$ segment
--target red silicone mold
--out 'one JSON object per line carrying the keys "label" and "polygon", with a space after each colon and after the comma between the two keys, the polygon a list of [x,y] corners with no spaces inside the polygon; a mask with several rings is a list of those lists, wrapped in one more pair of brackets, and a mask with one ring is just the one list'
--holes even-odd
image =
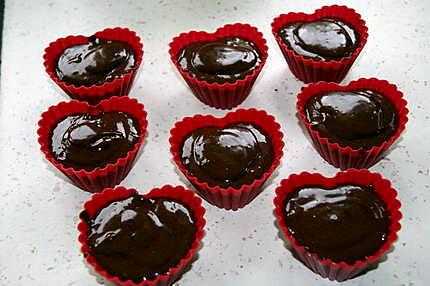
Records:
{"label": "red silicone mold", "polygon": [[[402,216],[399,210],[401,205],[397,198],[397,192],[392,188],[391,183],[379,174],[363,170],[351,169],[347,171],[338,173],[335,177],[331,178],[324,177],[321,174],[304,172],[299,174],[293,174],[287,179],[282,180],[280,185],[276,190],[276,196],[274,200],[276,221],[282,233],[288,240],[291,243],[292,249],[303,263],[314,272],[322,276],[331,280],[342,281],[352,278],[368,269],[368,266],[378,261],[383,255],[389,251],[392,245],[397,240],[397,233],[401,227],[399,222]],[[344,262],[335,263],[329,259],[322,260],[316,253],[311,253],[306,250],[304,246],[298,244],[298,243],[290,232],[283,218],[283,210],[288,194],[303,186],[316,185],[328,188],[332,188],[338,185],[348,183],[364,185],[373,185],[376,192],[386,204],[387,209],[390,214],[391,224],[389,230],[390,232],[385,243],[377,252],[370,256],[365,260],[358,260],[351,265]]]}
{"label": "red silicone mold", "polygon": [[106,39],[113,40],[117,40],[125,42],[132,47],[134,52],[136,61],[135,66],[131,71],[112,81],[106,82],[102,85],[94,85],[89,87],[83,86],[75,86],[61,81],[56,75],[55,70],[57,59],[64,50],[74,45],[82,44],[88,42],[88,37],[80,35],[78,36],[70,36],[58,39],[50,44],[46,49],[43,57],[45,69],[51,79],[72,98],[77,100],[86,101],[92,104],[95,104],[104,99],[114,96],[124,96],[128,95],[137,71],[142,61],[143,53],[143,45],[136,33],[126,28],[120,28],[109,28],[95,33],[95,36]]}
{"label": "red silicone mold", "polygon": [[[117,277],[111,275],[100,266],[97,263],[96,259],[92,256],[91,251],[87,243],[88,239],[87,234],[88,228],[87,222],[82,218],[78,226],[79,233],[79,241],[81,244],[81,250],[88,264],[100,275],[110,281],[122,286],[165,286],[170,285],[180,277],[186,269],[187,266],[191,264],[195,255],[199,249],[204,233],[203,229],[206,222],[204,218],[205,210],[201,204],[201,199],[195,196],[193,192],[180,186],[173,187],[169,185],[162,186],[164,187],[153,189],[142,197],[149,198],[160,197],[176,199],[187,205],[193,211],[196,222],[196,230],[195,239],[191,247],[186,256],[179,261],[178,265],[169,269],[167,273],[160,274],[152,280],[145,280],[139,283],[135,283],[130,280],[124,281]],[[102,208],[111,202],[121,200],[137,194],[136,189],[127,189],[123,187],[118,187],[114,189],[105,189],[103,192],[93,195],[91,199],[84,204],[84,209],[91,218]]]}
{"label": "red silicone mold", "polygon": [[[269,177],[279,165],[283,153],[282,149],[284,145],[282,140],[283,135],[278,124],[273,116],[269,115],[264,111],[253,109],[241,109],[228,113],[225,117],[217,118],[210,115],[196,115],[192,117],[187,117],[176,123],[170,132],[171,134],[169,141],[171,146],[170,150],[173,156],[173,159],[179,169],[185,176],[195,187],[200,195],[208,202],[220,208],[228,210],[236,210],[245,206],[253,200],[262,190],[262,186]],[[254,124],[262,129],[271,139],[274,151],[274,159],[272,164],[268,171],[259,178],[255,179],[251,184],[242,185],[240,189],[234,189],[233,187],[223,188],[218,186],[212,187],[205,182],[200,181],[197,177],[192,176],[184,166],[181,159],[181,152],[182,145],[187,136],[195,130],[207,126],[223,127],[236,122],[245,122]]]}
{"label": "red silicone mold", "polygon": [[[214,33],[210,33],[202,31],[197,32],[193,31],[187,33],[183,33],[173,39],[170,45],[169,53],[172,61],[196,97],[202,102],[212,107],[223,109],[230,109],[237,106],[243,102],[248,96],[256,79],[261,71],[266,61],[268,55],[266,41],[263,37],[263,34],[254,27],[247,24],[235,23],[237,24],[229,24],[217,29]],[[181,68],[177,61],[177,57],[180,51],[186,46],[196,42],[212,41],[229,36],[237,36],[253,42],[257,46],[261,56],[261,62],[257,68],[243,79],[235,81],[234,83],[209,83],[192,76]]]}
{"label": "red silicone mold", "polygon": [[[391,84],[387,81],[374,78],[366,79],[362,78],[351,82],[347,85],[343,86],[333,83],[322,82],[311,84],[303,89],[298,96],[297,109],[300,120],[305,126],[312,140],[314,146],[319,153],[327,162],[340,169],[354,168],[358,169],[371,167],[380,160],[389,148],[399,137],[403,131],[408,120],[408,110],[406,106],[407,103],[402,94],[395,85]],[[343,148],[338,143],[330,142],[328,138],[321,137],[318,131],[312,129],[310,122],[306,119],[305,109],[306,103],[310,98],[325,92],[336,91],[349,91],[358,89],[369,89],[378,92],[382,94],[392,101],[396,109],[399,120],[397,130],[390,139],[379,146],[374,146],[368,150],[364,150],[354,149],[348,146]]]}
{"label": "red silicone mold", "polygon": [[[38,141],[41,147],[41,151],[45,154],[46,159],[67,176],[75,185],[84,190],[91,192],[97,192],[108,187],[113,187],[121,182],[127,176],[133,165],[138,152],[146,135],[147,125],[146,113],[143,105],[136,100],[126,97],[114,97],[101,101],[97,106],[92,106],[87,103],[74,100],[69,102],[62,102],[55,106],[51,106],[47,111],[42,114],[42,117],[38,123],[39,127],[37,132],[39,137]],[[119,111],[128,113],[138,120],[139,126],[140,136],[133,149],[129,151],[125,157],[120,158],[114,163],[110,163],[101,168],[99,167],[93,170],[89,171],[82,169],[76,170],[71,167],[67,168],[62,164],[56,161],[51,152],[51,133],[54,126],[62,119],[69,115],[80,113],[87,113],[95,115],[103,111],[105,112],[114,111]]]}
{"label": "red silicone mold", "polygon": [[[361,19],[361,15],[354,10],[345,6],[331,5],[333,6],[325,6],[316,10],[313,14],[297,13],[293,12],[286,14],[282,14],[275,18],[272,23],[272,32],[289,66],[292,73],[300,80],[306,83],[321,81],[340,82],[346,75],[354,62],[364,47],[367,41],[368,35],[365,21]],[[352,26],[360,34],[360,42],[353,54],[338,61],[317,61],[301,56],[288,47],[279,36],[279,30],[290,23],[297,22],[311,22],[326,17],[334,17],[339,19]]]}

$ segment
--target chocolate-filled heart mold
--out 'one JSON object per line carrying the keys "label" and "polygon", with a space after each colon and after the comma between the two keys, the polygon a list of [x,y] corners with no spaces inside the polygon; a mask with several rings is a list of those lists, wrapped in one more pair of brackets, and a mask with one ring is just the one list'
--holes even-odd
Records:
{"label": "chocolate-filled heart mold", "polygon": [[131,99],[127,97],[113,97],[102,101],[97,106],[92,106],[85,102],[73,101],[60,103],[56,106],[52,106],[44,113],[38,124],[39,128],[37,132],[39,136],[38,140],[46,159],[62,172],[78,187],[89,192],[96,192],[108,187],[112,187],[118,184],[125,178],[132,167],[137,154],[145,138],[147,125],[145,107],[135,99]]}
{"label": "chocolate-filled heart mold", "polygon": [[274,200],[276,222],[282,234],[290,243],[292,252],[310,269],[323,277],[340,282],[354,277],[364,272],[372,265],[378,262],[391,248],[397,237],[397,233],[400,229],[400,220],[402,216],[397,195],[390,182],[377,173],[372,173],[366,170],[349,169],[336,175],[332,178],[328,178],[316,173],[310,173],[306,172],[290,175],[288,179],[282,180],[276,191],[276,196]]}
{"label": "chocolate-filled heart mold", "polygon": [[283,135],[280,130],[280,125],[276,122],[274,117],[263,111],[252,109],[241,109],[229,113],[224,117],[218,118],[208,115],[197,115],[185,118],[175,124],[171,131],[170,141],[173,159],[181,173],[194,185],[198,193],[211,204],[229,210],[236,210],[243,207],[249,203],[261,192],[264,183],[279,165],[283,154],[282,149],[284,145],[282,139]]}
{"label": "chocolate-filled heart mold", "polygon": [[202,102],[212,107],[224,109],[230,109],[242,103],[248,96],[267,59],[267,46],[262,34],[256,28],[246,24],[237,23],[223,26],[213,33],[192,31],[187,33],[183,33],[173,39],[170,45],[169,53],[172,61],[196,97]]}
{"label": "chocolate-filled heart mold", "polygon": [[53,42],[45,49],[44,57],[44,66],[47,73],[51,79],[73,99],[86,101],[92,104],[96,104],[102,100],[114,96],[124,96],[128,95],[143,57],[143,45],[136,33],[126,28],[118,28],[108,28],[102,31],[97,32],[91,36],[68,36],[64,38],[60,38]]}
{"label": "chocolate-filled heart mold", "polygon": [[336,167],[341,169],[354,168],[358,169],[371,167],[379,161],[394,142],[399,138],[405,127],[408,117],[407,103],[402,94],[395,85],[391,84],[386,81],[373,78],[367,79],[362,79],[351,82],[345,86],[334,83],[321,82],[312,84],[302,89],[297,100],[297,111],[300,121],[306,128],[315,148],[326,161]]}
{"label": "chocolate-filled heart mold", "polygon": [[272,32],[283,54],[292,73],[300,80],[306,83],[324,81],[340,82],[346,75],[367,42],[368,34],[365,22],[355,10],[345,6],[334,5],[321,7],[311,14],[292,12],[286,14],[282,14],[275,18],[272,23]]}
{"label": "chocolate-filled heart mold", "polygon": [[127,189],[123,187],[112,189],[108,188],[97,194],[84,204],[84,209],[80,216],[80,222],[78,226],[81,249],[87,263],[94,269],[97,274],[118,285],[137,286],[167,286],[172,284],[187,270],[189,265],[193,262],[200,247],[204,232],[205,221],[204,216],[205,210],[201,204],[201,199],[195,196],[193,192],[180,186],[166,185],[160,188],[156,188],[143,195],[139,194],[135,189]]}

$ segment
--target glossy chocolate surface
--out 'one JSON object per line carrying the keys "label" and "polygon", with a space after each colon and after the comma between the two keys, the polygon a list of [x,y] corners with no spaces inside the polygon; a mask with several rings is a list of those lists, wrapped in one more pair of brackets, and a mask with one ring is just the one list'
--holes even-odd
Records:
{"label": "glossy chocolate surface", "polygon": [[66,167],[71,167],[74,169],[84,169],[89,171],[99,167],[103,167],[109,163],[113,163],[118,159],[126,156],[127,152],[132,150],[139,137],[139,128],[137,120],[125,113],[121,112],[103,112],[97,115],[83,114],[75,114],[66,117],[62,120],[53,128],[51,148],[54,158]]}
{"label": "glossy chocolate surface", "polygon": [[102,85],[103,83],[111,81],[131,71],[135,64],[135,56],[132,48],[125,42],[113,40],[106,40],[92,36],[88,38],[88,43],[73,46],[66,49],[58,58],[56,70],[56,74],[59,79],[69,84],[77,86],[81,86]]}
{"label": "glossy chocolate surface", "polygon": [[238,189],[243,185],[252,183],[254,180],[260,178],[270,167],[274,159],[274,152],[270,138],[263,133],[259,128],[248,123],[235,123],[224,128],[208,127],[201,128],[196,130],[185,139],[182,149],[182,162],[191,175],[196,177],[201,181],[206,182],[211,186],[219,186],[223,188],[232,187]]}
{"label": "glossy chocolate surface", "polygon": [[341,185],[331,189],[323,189],[317,186],[311,186],[296,190],[288,195],[285,206],[284,219],[289,231],[299,244],[305,247],[309,252],[318,254],[321,259],[330,259],[335,262],[345,262],[351,264],[358,260],[363,260],[376,253],[386,240],[389,232],[390,218],[389,214],[385,208],[385,204],[373,190],[373,186]]}
{"label": "glossy chocolate surface", "polygon": [[306,58],[310,58],[314,60],[321,61],[339,60],[343,58],[351,55],[359,44],[359,35],[352,27],[338,19],[334,18],[323,18],[316,21],[310,22],[295,22],[287,25],[279,31],[279,35],[283,41],[287,45],[298,54]]}
{"label": "glossy chocolate surface", "polygon": [[185,257],[195,239],[196,228],[194,214],[182,203],[173,199],[165,198],[157,198],[147,199],[136,195],[129,198],[111,203],[103,208],[92,218],[88,218],[87,213],[83,212],[80,216],[88,222],[88,243],[91,254],[99,265],[110,274],[118,277],[124,281],[130,279],[137,283],[144,280],[153,279],[159,274],[166,274],[171,267],[175,267],[181,259]]}
{"label": "glossy chocolate surface", "polygon": [[370,90],[357,90],[355,91],[338,91],[325,93],[309,99],[305,107],[306,115],[308,120],[311,124],[313,129],[317,130],[322,137],[328,138],[330,142],[338,142],[342,147],[349,146],[355,149],[369,149],[373,146],[378,146],[393,136],[396,130],[398,121],[395,107],[389,99],[378,93]]}
{"label": "glossy chocolate surface", "polygon": [[249,74],[260,64],[261,60],[258,50],[255,44],[247,40],[237,37],[227,37],[211,42],[199,42],[188,45],[178,54],[178,62],[182,69],[197,78],[204,81],[221,83],[230,82],[245,78],[245,76]]}

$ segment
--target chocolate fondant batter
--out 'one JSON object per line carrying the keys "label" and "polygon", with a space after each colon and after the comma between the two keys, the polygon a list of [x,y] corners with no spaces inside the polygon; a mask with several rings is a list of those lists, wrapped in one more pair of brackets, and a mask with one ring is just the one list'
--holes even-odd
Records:
{"label": "chocolate fondant batter", "polygon": [[185,140],[182,147],[182,162],[191,175],[196,177],[201,181],[206,182],[211,186],[219,186],[225,188],[232,187],[237,189],[245,184],[249,184],[256,179],[260,178],[271,166],[274,158],[274,154],[272,144],[270,138],[263,133],[259,128],[248,123],[235,123],[224,128],[208,127],[200,128],[191,133]]}
{"label": "chocolate fondant batter", "polygon": [[310,22],[297,22],[289,24],[279,31],[279,35],[284,42],[287,45],[298,54],[304,57],[319,61],[339,60],[352,54],[358,45],[359,41],[359,35],[352,27],[338,19],[334,18],[323,18],[316,21]]}
{"label": "chocolate fondant batter", "polygon": [[135,64],[135,57],[132,48],[125,42],[113,40],[106,40],[92,36],[88,38],[88,43],[73,46],[66,49],[58,58],[56,70],[56,74],[59,79],[69,84],[77,86],[82,86],[101,85],[114,79],[122,76],[122,75],[131,71]]}
{"label": "chocolate fondant batter", "polygon": [[378,146],[389,139],[396,132],[398,118],[394,106],[389,99],[378,93],[370,90],[357,90],[355,91],[341,91],[329,92],[309,99],[305,107],[306,115],[308,120],[311,124],[313,129],[317,130],[322,137],[326,137],[332,142],[338,142],[342,147],[349,146],[356,149],[369,149],[373,146]]}
{"label": "chocolate fondant batter", "polygon": [[157,198],[147,199],[137,195],[129,198],[111,203],[99,211],[93,218],[89,218],[87,212],[82,212],[81,217],[88,222],[88,243],[91,254],[99,265],[110,274],[118,277],[125,281],[130,279],[137,283],[146,280],[154,279],[158,274],[166,274],[171,267],[175,267],[181,259],[185,257],[191,247],[195,237],[196,228],[194,215],[187,207],[180,202],[169,198]]}
{"label": "chocolate fondant batter", "polygon": [[244,78],[249,74],[260,64],[261,60],[258,50],[255,44],[247,40],[237,37],[227,37],[211,42],[199,42],[188,45],[178,54],[178,62],[182,69],[201,80],[220,83],[231,82]]}
{"label": "chocolate fondant batter", "polygon": [[75,114],[66,117],[53,128],[51,149],[55,159],[66,167],[71,167],[75,169],[84,169],[89,171],[99,167],[103,167],[109,163],[114,163],[118,158],[125,157],[128,151],[132,150],[139,137],[139,128],[137,120],[122,112],[103,112],[98,115],[82,114]]}
{"label": "chocolate fondant batter", "polygon": [[284,219],[289,230],[298,243],[306,248],[309,252],[316,253],[322,259],[330,259],[336,262],[344,262],[351,264],[358,260],[363,260],[372,255],[385,243],[389,232],[390,220],[389,212],[385,209],[385,204],[374,191],[373,186],[347,185],[338,186],[332,189],[324,189],[317,186],[311,186],[296,190],[288,196],[285,205]]}

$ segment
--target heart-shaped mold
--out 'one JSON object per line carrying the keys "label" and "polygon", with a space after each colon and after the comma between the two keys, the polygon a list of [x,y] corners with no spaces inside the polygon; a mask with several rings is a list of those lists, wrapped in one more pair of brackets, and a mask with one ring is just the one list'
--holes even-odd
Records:
{"label": "heart-shaped mold", "polygon": [[[38,124],[39,128],[37,132],[39,137],[38,141],[41,147],[41,151],[45,154],[46,159],[67,176],[75,185],[84,190],[91,192],[96,192],[108,187],[113,187],[118,184],[125,178],[132,167],[136,156],[142,144],[146,134],[147,126],[146,112],[143,105],[136,100],[126,97],[114,97],[101,101],[98,105],[94,106],[90,105],[86,102],[82,102],[74,100],[69,102],[62,102],[55,106],[51,106],[42,116]],[[71,167],[67,168],[53,157],[51,149],[51,136],[53,127],[66,116],[79,113],[87,113],[96,115],[102,111],[106,112],[113,111],[117,111],[126,113],[132,116],[138,122],[139,128],[139,137],[133,148],[127,152],[126,156],[117,159],[114,163],[110,163],[101,168],[99,167],[89,171],[82,169],[76,170]]]}
{"label": "heart-shaped mold", "polygon": [[[261,71],[267,59],[267,49],[266,41],[263,37],[263,34],[254,27],[247,24],[236,23],[226,25],[218,29],[214,33],[191,31],[186,33],[182,33],[173,39],[170,45],[169,53],[172,61],[196,97],[202,102],[212,107],[223,109],[230,109],[242,103],[248,96],[256,79]],[[260,64],[250,73],[245,76],[245,78],[237,80],[232,83],[211,83],[198,79],[182,69],[178,62],[178,55],[185,46],[199,42],[209,42],[231,36],[236,36],[252,42],[256,45],[260,54],[261,60]]]}
{"label": "heart-shaped mold", "polygon": [[[130,280],[124,281],[119,278],[110,274],[100,266],[92,255],[88,243],[88,225],[85,219],[81,218],[78,228],[79,234],[79,241],[81,244],[81,250],[87,262],[98,274],[117,285],[130,286],[166,286],[170,285],[179,278],[187,270],[187,266],[191,264],[196,256],[197,251],[199,250],[204,233],[204,226],[206,222],[204,218],[205,209],[201,204],[201,199],[195,196],[193,192],[180,186],[174,186],[166,185],[160,188],[156,188],[141,196],[145,198],[167,198],[174,199],[183,203],[191,210],[194,216],[196,229],[195,238],[190,248],[185,256],[181,259],[177,265],[169,269],[167,273],[159,274],[152,280],[145,280],[139,283],[136,283]],[[139,195],[135,189],[127,189],[123,187],[118,187],[114,189],[108,188],[97,194],[94,194],[91,199],[84,204],[84,210],[91,219],[100,209],[112,202],[125,199],[134,195]]]}
{"label": "heart-shaped mold", "polygon": [[[366,79],[362,78],[343,86],[335,83],[322,82],[311,84],[303,89],[298,96],[297,105],[297,111],[301,122],[306,128],[315,148],[326,161],[336,167],[341,169],[354,168],[358,169],[370,167],[379,161],[392,144],[397,140],[403,131],[408,120],[408,110],[406,107],[407,101],[403,98],[403,94],[398,90],[396,86],[384,80],[380,80],[375,78]],[[390,139],[379,146],[373,146],[370,150],[354,149],[348,146],[344,148],[337,143],[331,142],[326,138],[320,136],[319,132],[313,129],[305,114],[305,107],[308,100],[313,97],[326,92],[335,91],[353,91],[361,89],[369,89],[377,92],[388,98],[393,104],[397,113],[398,119],[398,123],[396,131]]]}
{"label": "heart-shaped mold", "polygon": [[[291,12],[287,14],[282,14],[275,18],[272,23],[272,32],[287,62],[292,73],[300,80],[306,83],[322,81],[335,82],[340,82],[346,75],[354,62],[366,44],[368,36],[367,28],[365,22],[355,10],[345,6],[333,5],[323,7],[310,14]],[[293,51],[281,38],[279,34],[280,29],[291,23],[298,22],[309,22],[321,19],[331,17],[339,19],[352,26],[360,36],[360,41],[354,52],[349,56],[337,61],[316,61],[302,56]]]}
{"label": "heart-shaped mold", "polygon": [[[335,177],[331,178],[324,177],[321,174],[304,172],[299,174],[291,174],[288,179],[282,180],[276,191],[276,196],[274,200],[275,209],[274,212],[277,224],[281,232],[291,244],[292,249],[301,261],[309,268],[323,277],[331,280],[342,281],[349,279],[365,271],[371,265],[376,262],[391,249],[392,244],[397,240],[397,233],[401,227],[399,222],[402,216],[400,209],[401,204],[397,199],[397,192],[392,188],[391,183],[379,174],[363,170],[350,169],[346,171],[338,173]],[[372,185],[375,191],[385,204],[386,209],[390,215],[390,220],[389,233],[384,244],[374,254],[369,256],[364,260],[357,260],[352,265],[344,262],[340,262],[336,263],[329,259],[322,260],[316,253],[308,252],[305,247],[299,244],[289,230],[284,219],[284,213],[285,201],[290,193],[300,188],[310,186],[318,186],[329,189],[343,184]]]}
{"label": "heart-shaped mold", "polygon": [[58,78],[55,72],[56,65],[58,58],[64,50],[72,46],[82,44],[88,42],[88,37],[80,35],[78,36],[68,36],[64,38],[60,38],[53,42],[45,49],[44,57],[44,66],[47,73],[51,79],[73,99],[89,102],[91,104],[95,104],[104,99],[114,96],[126,96],[129,92],[143,57],[143,45],[136,33],[126,28],[118,28],[109,28],[95,33],[94,36],[109,40],[116,40],[125,42],[133,49],[135,57],[135,65],[129,72],[124,74],[120,77],[116,78],[101,85],[83,86],[77,86],[65,83]]}
{"label": "heart-shaped mold", "polygon": [[[210,203],[221,208],[229,210],[236,210],[243,207],[249,203],[262,191],[262,187],[264,183],[279,165],[283,152],[282,150],[284,145],[282,140],[283,135],[278,124],[273,116],[269,115],[264,111],[253,109],[241,109],[228,113],[225,117],[217,118],[210,115],[196,115],[192,117],[187,117],[176,123],[170,132],[171,134],[169,141],[171,146],[170,150],[173,156],[173,159],[178,168],[196,189],[201,196]],[[198,178],[191,175],[184,165],[181,158],[182,146],[186,137],[197,129],[210,126],[221,128],[234,123],[250,123],[260,128],[271,140],[274,153],[274,158],[270,167],[260,178],[256,178],[251,184],[243,184],[240,188],[236,189],[232,187],[224,188],[218,186],[210,187],[207,182],[201,182]]]}

